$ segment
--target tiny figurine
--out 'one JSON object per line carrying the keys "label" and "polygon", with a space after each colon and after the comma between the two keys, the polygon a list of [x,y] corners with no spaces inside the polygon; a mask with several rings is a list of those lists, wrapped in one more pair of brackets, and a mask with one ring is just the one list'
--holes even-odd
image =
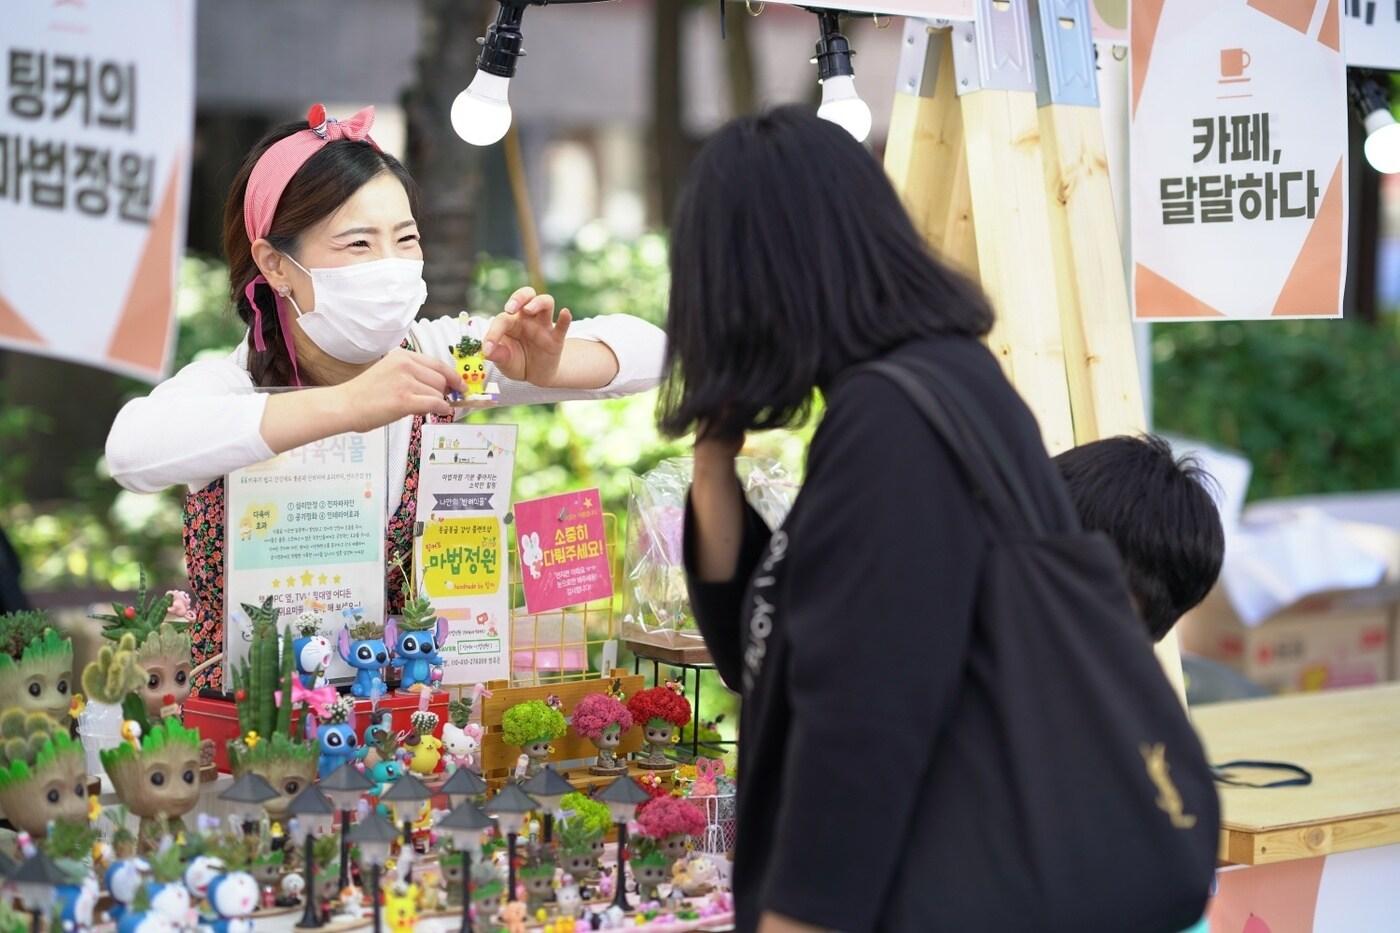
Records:
{"label": "tiny figurine", "polygon": [[671,861],[660,848],[655,839],[645,836],[635,838],[630,844],[631,850],[629,865],[635,876],[639,896],[645,900],[659,900],[659,885],[669,881],[671,877]]}
{"label": "tiny figurine", "polygon": [[178,615],[171,621],[171,609],[175,599],[174,590],[158,598],[147,593],[145,575],[142,571],[137,599],[133,605],[112,604],[113,613],[91,616],[103,622],[103,637],[119,643],[126,634],[134,636],[137,652],[137,662],[147,676],[139,691],[149,717],[162,717],[172,707],[176,708],[172,715],[178,715],[178,707],[185,701],[192,689],[191,675],[193,648],[188,619]]}
{"label": "tiny figurine", "polygon": [[534,847],[519,872],[520,878],[526,892],[529,911],[535,912],[554,899],[554,885],[556,866],[553,857],[541,847]]}
{"label": "tiny figurine", "polygon": [[668,684],[639,691],[626,704],[635,722],[643,726],[647,755],[638,762],[641,767],[656,770],[666,770],[674,767],[674,763],[665,754],[679,730],[691,720],[691,706],[684,696],[680,695],[678,684]]}
{"label": "tiny figurine", "polygon": [[470,723],[460,726],[450,721],[443,725],[441,741],[442,740],[445,764],[444,768],[449,776],[459,768],[475,769],[483,730],[479,723]]}
{"label": "tiny figurine", "polygon": [[96,907],[101,894],[100,887],[97,880],[91,873],[83,875],[82,880],[76,884],[60,886],[57,890],[59,901],[62,905],[60,914],[61,928],[66,931],[75,931],[79,933],[93,929],[96,917]]}
{"label": "tiny figurine", "polygon": [[582,900],[579,888],[572,875],[566,874],[561,880],[561,884],[556,893],[556,904],[560,916],[573,920],[578,917],[582,908]]}
{"label": "tiny figurine", "polygon": [[334,652],[329,640],[320,634],[321,618],[313,613],[303,613],[297,620],[294,626],[299,635],[292,642],[292,651],[298,675],[303,687],[313,689],[325,686],[327,669]]}
{"label": "tiny figurine", "polygon": [[525,933],[526,929],[527,909],[524,903],[512,900],[501,909],[501,919],[504,924],[508,933]]}
{"label": "tiny figurine", "polygon": [[44,837],[53,821],[83,822],[88,815],[87,776],[83,747],[69,737],[67,727],[42,712],[27,713],[18,708],[7,710],[0,718],[0,806],[15,827],[36,839]]}
{"label": "tiny figurine", "polygon": [[719,781],[726,775],[726,767],[723,760],[701,758],[696,763],[696,778],[692,786],[691,797],[713,797],[719,793]]}
{"label": "tiny figurine", "polygon": [[417,909],[418,889],[416,885],[398,882],[385,895],[385,920],[391,933],[412,933],[417,920]]}
{"label": "tiny figurine", "polygon": [[146,879],[150,872],[149,863],[140,858],[129,858],[114,862],[107,870],[105,877],[105,888],[116,903],[108,912],[113,920],[118,920],[128,911],[145,884]]}
{"label": "tiny figurine", "polygon": [[21,611],[0,616],[0,710],[18,709],[24,712],[44,712],[62,725],[68,724],[74,684],[72,640],[53,628],[45,612]]}
{"label": "tiny figurine", "polygon": [[448,637],[449,623],[446,618],[438,617],[431,603],[424,592],[413,593],[408,582],[408,575],[404,573],[402,616],[397,620],[391,617],[386,624],[384,635],[387,642],[395,647],[390,665],[401,670],[400,690],[431,690],[435,672],[440,673],[444,661],[438,650]]}
{"label": "tiny figurine", "polygon": [[191,860],[184,873],[183,880],[193,902],[198,905],[206,899],[209,887],[213,880],[226,871],[225,863],[215,856],[205,855],[197,855]]}
{"label": "tiny figurine", "polygon": [[142,738],[139,750],[124,743],[100,753],[102,762],[119,798],[133,814],[141,817],[138,843],[147,850],[153,849],[164,835],[176,836],[183,831],[182,816],[194,808],[199,798],[199,731],[184,728],[175,718],[168,718],[155,725]]}
{"label": "tiny figurine", "polygon": [[253,876],[245,872],[235,871],[217,877],[209,886],[208,901],[216,916],[215,920],[205,919],[201,925],[213,933],[251,933],[255,924],[250,918],[257,908],[259,901],[259,886]]}
{"label": "tiny figurine", "polygon": [[282,877],[279,887],[279,896],[276,902],[276,906],[283,907],[293,907],[301,904],[306,885],[305,879],[299,872],[291,872]]}
{"label": "tiny figurine", "polygon": [[418,775],[427,776],[436,772],[442,756],[443,741],[432,734],[440,721],[438,715],[429,711],[415,711],[410,718],[412,732],[404,742],[411,755],[409,762],[409,769]]}
{"label": "tiny figurine", "polygon": [[364,895],[359,887],[351,885],[343,889],[340,893],[340,910],[335,919],[343,921],[356,921],[362,919],[365,914]]}
{"label": "tiny figurine", "polygon": [[597,775],[612,775],[626,773],[627,765],[618,759],[617,752],[623,736],[632,726],[632,716],[626,705],[608,694],[598,693],[584,696],[574,708],[571,724],[575,732],[587,739],[594,745],[598,753],[596,762],[590,767],[590,773]]}
{"label": "tiny figurine", "polygon": [[451,347],[451,352],[456,362],[458,371],[462,377],[467,391],[465,397],[455,392],[451,396],[453,401],[485,401],[497,399],[500,390],[494,383],[488,384],[487,366],[481,341],[473,337],[463,336],[459,342]]}
{"label": "tiny figurine", "polygon": [[710,893],[718,879],[718,870],[713,860],[703,855],[684,860],[678,860],[673,866],[673,885],[688,897],[698,897]]}
{"label": "tiny figurine", "polygon": [[317,738],[319,753],[317,771],[319,778],[324,778],[342,766],[358,757],[356,732],[349,720],[353,714],[354,700],[349,697],[341,697],[328,709],[326,721],[319,724]]}
{"label": "tiny figurine", "polygon": [[551,753],[551,743],[565,734],[567,730],[567,722],[559,711],[542,700],[530,700],[515,705],[506,710],[502,720],[504,741],[508,745],[519,747],[529,760],[523,778],[528,779],[541,772]]}
{"label": "tiny figurine", "polygon": [[363,620],[358,609],[346,609],[348,623],[340,632],[338,638],[338,651],[343,660],[357,671],[351,690],[355,697],[372,698],[385,694],[383,670],[389,661],[384,626]]}
{"label": "tiny figurine", "polygon": [[177,930],[194,930],[197,915],[192,905],[189,891],[180,883],[160,883],[149,886],[149,907],[147,912],[163,917]]}
{"label": "tiny figurine", "polygon": [[691,837],[703,834],[708,824],[704,811],[688,800],[668,796],[658,798],[646,803],[638,810],[637,819],[642,834],[655,840],[668,859],[677,860],[686,854],[688,843]]}

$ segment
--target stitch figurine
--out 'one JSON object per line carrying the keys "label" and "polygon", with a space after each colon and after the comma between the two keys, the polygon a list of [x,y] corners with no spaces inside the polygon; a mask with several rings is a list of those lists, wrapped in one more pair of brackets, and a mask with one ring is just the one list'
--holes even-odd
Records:
{"label": "stitch figurine", "polygon": [[326,722],[318,725],[317,738],[320,751],[317,770],[318,776],[324,778],[343,765],[359,756],[354,726],[350,722],[355,701],[348,697],[342,697],[330,707]]}
{"label": "stitch figurine", "polygon": [[447,618],[437,617],[434,609],[424,593],[412,594],[405,575],[403,590],[404,603],[402,615],[397,621],[391,617],[385,627],[384,636],[387,642],[394,646],[394,656],[390,664],[401,670],[400,690],[431,690],[435,671],[440,670],[444,662],[438,650],[448,637],[449,625]]}
{"label": "stitch figurine", "polygon": [[385,630],[382,625],[364,621],[358,610],[346,609],[346,613],[350,621],[338,634],[338,647],[340,656],[358,672],[350,690],[355,697],[372,698],[382,695],[386,690],[382,671],[389,661],[388,649],[385,642]]}
{"label": "stitch figurine", "polygon": [[319,634],[320,626],[320,617],[312,613],[303,613],[294,624],[300,636],[294,639],[292,646],[298,674],[303,687],[313,689],[326,685],[326,669],[334,653],[329,640]]}

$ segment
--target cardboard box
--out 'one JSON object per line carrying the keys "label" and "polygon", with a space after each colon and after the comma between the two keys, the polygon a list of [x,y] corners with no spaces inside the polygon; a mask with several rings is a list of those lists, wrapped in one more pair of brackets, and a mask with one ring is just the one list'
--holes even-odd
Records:
{"label": "cardboard box", "polygon": [[1385,579],[1371,587],[1329,591],[1306,596],[1251,627],[1242,623],[1220,585],[1200,605],[1183,619],[1178,629],[1184,649],[1230,666],[1263,687],[1281,693],[1366,685],[1400,678],[1400,537],[1389,529],[1348,523],[1345,527],[1349,538],[1374,553],[1384,554],[1392,569]]}

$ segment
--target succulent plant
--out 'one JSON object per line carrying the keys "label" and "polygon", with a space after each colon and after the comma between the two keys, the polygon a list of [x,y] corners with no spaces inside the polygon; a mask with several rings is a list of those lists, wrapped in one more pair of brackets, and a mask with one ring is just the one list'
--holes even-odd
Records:
{"label": "succulent plant", "polygon": [[116,646],[104,646],[100,651],[96,660],[88,664],[82,674],[82,685],[85,696],[91,701],[114,705],[120,704],[127,694],[139,690],[146,682],[146,671],[138,665],[135,636],[129,632],[121,637]]}
{"label": "succulent plant", "polygon": [[[136,603],[130,605],[112,604],[113,613],[107,614],[95,614],[90,617],[104,622],[103,636],[111,640],[120,641],[125,634],[132,634],[139,646],[165,622],[174,599],[173,592],[157,597],[147,591],[144,569],[141,573]],[[178,631],[184,631],[188,626],[188,622],[172,623]]]}

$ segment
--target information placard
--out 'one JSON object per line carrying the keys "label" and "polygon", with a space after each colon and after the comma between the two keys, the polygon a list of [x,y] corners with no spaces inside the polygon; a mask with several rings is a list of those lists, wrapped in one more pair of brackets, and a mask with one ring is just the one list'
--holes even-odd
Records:
{"label": "information placard", "polygon": [[[232,683],[230,668],[246,657],[252,634],[251,622],[241,605],[257,605],[272,595],[283,630],[304,613],[320,617],[322,634],[334,644],[345,621],[344,611],[358,607],[367,621],[384,619],[386,586],[384,557],[387,449],[385,428],[367,433],[338,435],[285,452],[265,462],[229,474],[226,481],[225,683]],[[350,679],[355,672],[336,655],[326,673],[333,680]]]}
{"label": "information placard", "polygon": [[515,425],[428,424],[423,427],[415,533],[414,566],[418,586],[424,589],[439,615],[449,620],[449,637],[441,652],[444,659],[443,683],[449,685],[472,684],[509,677],[510,606],[509,574],[505,530],[509,518],[516,436]]}
{"label": "information placard", "polygon": [[613,592],[600,492],[595,488],[516,503],[514,514],[526,610],[531,613],[541,613],[608,598]]}
{"label": "information placard", "polygon": [[1348,107],[1338,5],[1331,0],[1134,0],[1132,29],[1131,210],[1135,316],[1141,320],[1203,320],[1341,316],[1346,248]]}

